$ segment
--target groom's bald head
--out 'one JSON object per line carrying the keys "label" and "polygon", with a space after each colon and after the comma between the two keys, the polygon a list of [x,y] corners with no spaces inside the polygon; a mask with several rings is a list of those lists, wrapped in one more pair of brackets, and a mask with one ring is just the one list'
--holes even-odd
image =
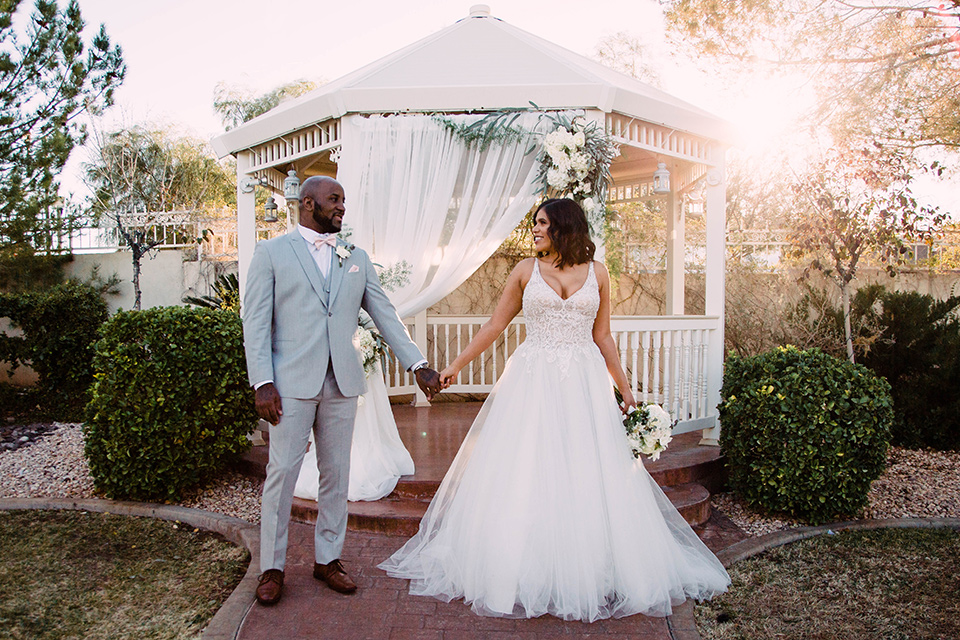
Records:
{"label": "groom's bald head", "polygon": [[299,195],[301,224],[320,233],[336,233],[340,231],[345,210],[345,202],[343,189],[339,182],[329,176],[312,176],[305,180],[301,186]]}

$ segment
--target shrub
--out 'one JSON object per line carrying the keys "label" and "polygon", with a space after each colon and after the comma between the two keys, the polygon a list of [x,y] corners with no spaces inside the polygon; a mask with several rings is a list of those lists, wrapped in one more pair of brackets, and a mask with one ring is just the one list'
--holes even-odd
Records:
{"label": "shrub", "polygon": [[734,355],[727,359],[719,409],[722,424],[721,445],[728,464],[730,487],[750,503],[773,512],[784,512],[814,523],[857,514],[866,504],[870,483],[883,472],[892,416],[892,403],[889,384],[861,365],[855,365],[814,349],[805,351],[792,347],[781,347],[756,356],[741,358]]}
{"label": "shrub", "polygon": [[895,416],[892,429],[892,443],[909,447],[931,447],[939,449],[960,449],[960,319],[956,316],[960,305],[960,296],[953,296],[941,302],[929,295],[912,292],[889,292],[881,289],[858,292],[855,302],[880,330],[879,337],[871,342],[869,348],[858,360],[891,383]]}
{"label": "shrub", "polygon": [[97,489],[111,498],[128,498],[140,500],[178,500],[186,488],[196,485],[250,445],[246,437],[257,420],[246,377],[240,317],[236,312],[178,307],[169,307],[118,313],[105,324],[96,347],[94,379],[85,427],[85,451]]}
{"label": "shrub", "polygon": [[[86,400],[86,392],[92,381],[93,344],[97,337],[97,331],[108,316],[107,306],[96,289],[71,280],[45,290],[16,294],[0,294],[0,317],[9,317],[13,325],[23,330],[23,337],[0,336],[0,360],[10,362],[14,367],[28,364],[37,372],[39,379],[35,393],[29,394],[31,401],[40,403],[40,412],[62,420],[79,419]],[[4,395],[10,395],[15,391],[9,388]]]}

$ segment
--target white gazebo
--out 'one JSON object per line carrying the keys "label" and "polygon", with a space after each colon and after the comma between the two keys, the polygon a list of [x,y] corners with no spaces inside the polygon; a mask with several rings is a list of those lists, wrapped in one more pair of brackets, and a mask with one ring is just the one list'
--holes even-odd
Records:
{"label": "white gazebo", "polygon": [[[346,186],[349,218],[364,194],[354,174],[364,161],[356,158],[364,124],[381,116],[424,114],[474,114],[535,105],[546,111],[578,111],[602,125],[620,146],[620,156],[613,161],[610,203],[657,197],[663,199],[667,230],[666,316],[613,317],[612,327],[639,400],[662,403],[680,423],[676,432],[704,430],[704,442],[715,443],[720,431],[716,413],[722,379],[724,303],[725,204],[724,141],[731,139],[726,122],[670,95],[492,17],[486,5],[476,5],[465,19],[215,138],[211,143],[219,156],[233,155],[237,158],[239,271],[242,290],[257,237],[253,185],[258,184],[281,195],[290,170],[301,180],[311,175],[334,175]],[[706,233],[704,316],[684,316],[684,193],[703,192]],[[428,316],[425,311],[430,302],[415,307],[408,320],[414,337],[436,368],[441,368],[484,319]],[[505,359],[522,337],[522,317],[514,331],[477,361],[451,391],[488,391],[495,382]],[[390,393],[412,393],[416,385],[403,372],[387,371]],[[498,236],[483,249],[487,258],[503,238]],[[372,225],[379,225],[375,212],[365,212]],[[350,171],[339,172],[349,155]]]}

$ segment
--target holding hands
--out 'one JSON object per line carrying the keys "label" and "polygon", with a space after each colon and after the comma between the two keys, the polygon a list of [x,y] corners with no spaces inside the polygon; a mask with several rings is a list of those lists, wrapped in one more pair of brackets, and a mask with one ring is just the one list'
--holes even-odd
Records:
{"label": "holding hands", "polygon": [[439,373],[439,378],[442,389],[447,389],[453,382],[459,372],[459,368],[454,368],[451,364]]}
{"label": "holding hands", "polygon": [[442,389],[447,387],[442,386],[440,376],[437,371],[428,367],[421,367],[415,371],[415,375],[418,385],[426,396],[428,401],[433,399],[434,396],[440,393]]}

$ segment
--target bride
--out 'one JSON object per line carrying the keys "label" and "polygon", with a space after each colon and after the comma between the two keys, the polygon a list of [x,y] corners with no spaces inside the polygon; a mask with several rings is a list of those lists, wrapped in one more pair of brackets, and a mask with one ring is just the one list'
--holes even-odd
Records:
{"label": "bride", "polygon": [[533,617],[548,613],[564,619],[585,621],[638,614],[664,616],[687,598],[705,599],[726,590],[730,581],[726,571],[690,528],[629,449],[610,379],[622,392],[626,409],[636,405],[610,333],[609,277],[603,265],[592,260],[595,250],[582,209],[572,199],[548,200],[536,211],[533,229],[537,257],[524,260],[512,271],[492,318],[440,377],[448,387],[463,367],[484,351],[523,308],[528,336],[514,354],[482,408],[420,524],[419,532],[380,566],[391,576],[410,579],[410,593],[449,600],[463,598],[477,614],[504,617]]}

